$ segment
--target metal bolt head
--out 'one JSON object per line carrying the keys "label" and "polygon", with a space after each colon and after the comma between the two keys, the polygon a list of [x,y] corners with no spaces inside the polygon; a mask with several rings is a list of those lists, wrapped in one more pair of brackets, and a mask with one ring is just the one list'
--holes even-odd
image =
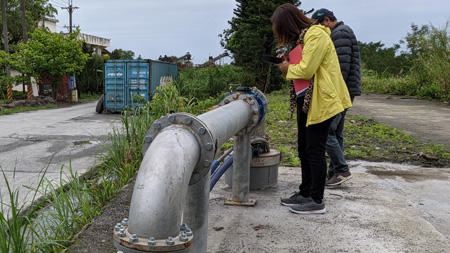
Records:
{"label": "metal bolt head", "polygon": [[124,218],[121,223],[122,223],[123,226],[128,226],[128,218]]}
{"label": "metal bolt head", "polygon": [[172,238],[174,237],[168,237],[168,239],[166,239],[166,244],[169,245],[174,245],[175,243],[174,239]]}
{"label": "metal bolt head", "polygon": [[258,123],[258,119],[256,118],[253,119],[253,124],[257,124]]}
{"label": "metal bolt head", "polygon": [[149,246],[150,245],[156,245],[156,239],[155,241],[154,237],[150,237],[147,242]]}
{"label": "metal bolt head", "polygon": [[203,163],[204,168],[205,167],[207,167],[211,166],[211,162],[209,160],[205,160]]}
{"label": "metal bolt head", "polygon": [[227,98],[225,98],[224,101],[225,104],[229,103],[229,99]]}
{"label": "metal bolt head", "polygon": [[153,124],[155,129],[157,129],[157,130],[161,128],[161,123],[160,122],[156,122]]}
{"label": "metal bolt head", "polygon": [[207,143],[205,146],[205,148],[206,150],[211,151],[213,148],[213,144],[211,143]]}
{"label": "metal bolt head", "polygon": [[192,123],[192,118],[188,117],[186,118],[185,119],[185,124],[188,125]]}
{"label": "metal bolt head", "polygon": [[202,135],[206,133],[206,129],[204,127],[200,127],[198,130],[198,133]]}
{"label": "metal bolt head", "polygon": [[121,223],[117,223],[114,228],[116,232],[117,231],[118,231],[123,228]]}
{"label": "metal bolt head", "polygon": [[256,115],[257,114],[259,113],[259,110],[256,108],[254,108],[253,111]]}
{"label": "metal bolt head", "polygon": [[191,228],[187,228],[185,234],[188,236],[192,236],[193,234],[193,230],[192,232]]}
{"label": "metal bolt head", "polygon": [[137,242],[138,240],[138,238],[136,234],[132,234],[129,240],[131,242]]}
{"label": "metal bolt head", "polygon": [[180,240],[183,242],[187,242],[189,239],[187,235],[185,234],[187,233],[181,233]]}
{"label": "metal bolt head", "polygon": [[175,121],[175,115],[171,115],[168,117],[168,121],[171,123],[174,123]]}
{"label": "metal bolt head", "polygon": [[[189,226],[185,223],[184,223],[180,226],[180,230],[183,231],[185,231],[188,227]],[[197,173],[196,175],[198,175]]]}
{"label": "metal bolt head", "polygon": [[117,234],[119,237],[125,237],[126,235],[125,231],[123,228],[119,230]]}
{"label": "metal bolt head", "polygon": [[249,105],[254,105],[255,103],[254,99],[253,101],[252,99],[249,103],[251,104]]}
{"label": "metal bolt head", "polygon": [[193,176],[193,179],[196,181],[200,179],[200,174],[199,173],[195,173]]}
{"label": "metal bolt head", "polygon": [[234,94],[233,97],[235,100],[237,98],[237,94]]}
{"label": "metal bolt head", "polygon": [[144,141],[145,143],[149,143],[152,142],[153,139],[152,136],[148,135],[146,137],[145,135]]}

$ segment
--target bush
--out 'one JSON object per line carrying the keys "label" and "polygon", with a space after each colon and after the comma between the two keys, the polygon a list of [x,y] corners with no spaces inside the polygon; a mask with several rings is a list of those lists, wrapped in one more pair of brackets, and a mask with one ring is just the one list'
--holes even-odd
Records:
{"label": "bush", "polygon": [[230,90],[230,86],[237,84],[249,86],[254,86],[254,84],[246,82],[249,79],[246,73],[242,69],[242,68],[231,65],[226,65],[221,67],[217,66],[213,66],[202,68],[185,68],[180,71],[176,83],[180,90],[181,96],[194,97],[200,100],[207,99],[211,97],[215,98],[224,93]]}

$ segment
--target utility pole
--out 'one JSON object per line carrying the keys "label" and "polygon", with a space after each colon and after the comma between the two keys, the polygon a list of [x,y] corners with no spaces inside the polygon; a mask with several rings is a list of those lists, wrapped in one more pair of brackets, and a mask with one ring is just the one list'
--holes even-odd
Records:
{"label": "utility pole", "polygon": [[[74,10],[79,8],[80,7],[73,6],[73,2],[72,0],[68,0],[68,2],[69,6],[67,7],[61,7],[61,9],[67,9],[69,13],[69,32],[72,33],[72,29],[74,26],[72,24],[72,15]],[[63,26],[66,28],[67,28],[67,26]]]}
{"label": "utility pole", "polygon": [[[8,30],[7,24],[6,7],[6,0],[2,0],[1,4],[2,12],[3,31],[4,49],[7,54],[9,54],[9,49]],[[8,77],[10,77],[10,71],[9,66],[6,66],[6,76],[8,81],[7,82],[7,91],[8,101],[11,102],[12,102],[12,88],[10,83],[9,82]]]}
{"label": "utility pole", "polygon": [[[72,15],[74,10],[79,8],[80,7],[73,6],[73,2],[72,0],[68,0],[69,7],[60,7],[63,9],[67,9],[69,13],[69,33],[72,33],[72,27],[73,29],[72,20]],[[73,76],[69,77],[69,83],[73,83],[72,97],[72,101],[77,102],[78,100],[78,92],[75,83],[75,74],[73,74]],[[66,27],[68,26],[63,26]]]}

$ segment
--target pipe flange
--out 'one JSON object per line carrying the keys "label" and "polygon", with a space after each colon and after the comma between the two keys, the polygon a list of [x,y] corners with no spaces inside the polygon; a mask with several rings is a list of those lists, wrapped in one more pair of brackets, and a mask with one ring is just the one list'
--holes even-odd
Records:
{"label": "pipe flange", "polygon": [[127,249],[146,252],[172,252],[186,249],[192,245],[194,236],[192,232],[189,233],[185,232],[180,232],[179,236],[173,237],[169,237],[165,239],[156,239],[152,237],[148,238],[142,238],[128,232],[128,227],[124,226],[121,230],[114,230],[113,239],[117,247],[118,245]]}
{"label": "pipe flange", "polygon": [[259,125],[262,120],[264,116],[265,112],[267,112],[267,101],[263,102],[259,97],[260,96],[265,97],[260,91],[255,88],[253,89],[260,93],[256,94],[250,93],[244,93],[238,92],[230,94],[219,103],[219,107],[225,105],[234,101],[240,100],[248,103],[251,108],[252,115],[252,119],[249,125],[248,125],[238,133],[239,135],[248,134]]}
{"label": "pipe flange", "polygon": [[172,125],[177,125],[190,131],[196,138],[200,146],[201,153],[200,158],[193,172],[189,183],[190,185],[194,184],[207,174],[214,159],[214,155],[217,147],[215,142],[207,126],[195,116],[187,113],[174,113],[162,117],[155,121],[146,133],[144,139],[142,150],[144,155],[155,138],[165,127]]}

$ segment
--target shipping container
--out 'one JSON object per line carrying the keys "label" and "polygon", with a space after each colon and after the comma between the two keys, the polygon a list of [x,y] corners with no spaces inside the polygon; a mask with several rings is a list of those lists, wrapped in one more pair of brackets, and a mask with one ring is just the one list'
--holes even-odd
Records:
{"label": "shipping container", "polygon": [[133,109],[144,101],[150,101],[155,91],[158,86],[173,82],[177,77],[177,64],[150,60],[137,60],[107,60],[104,65],[104,84],[105,88],[104,93],[97,106],[96,111],[100,113],[106,110],[113,112],[121,112],[125,110]]}

